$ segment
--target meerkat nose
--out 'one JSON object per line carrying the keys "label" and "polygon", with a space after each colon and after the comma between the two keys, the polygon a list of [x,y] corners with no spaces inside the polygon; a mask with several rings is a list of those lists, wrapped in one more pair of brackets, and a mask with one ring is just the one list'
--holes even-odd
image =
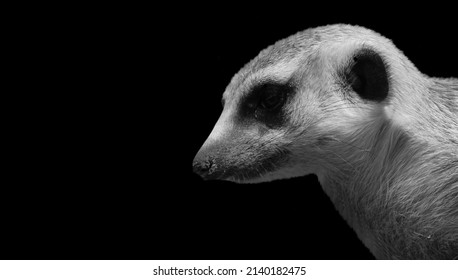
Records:
{"label": "meerkat nose", "polygon": [[195,160],[193,163],[193,171],[205,180],[218,180],[224,172],[220,169],[218,167],[215,160],[211,158],[207,158],[203,160]]}
{"label": "meerkat nose", "polygon": [[204,145],[199,151],[195,157],[193,161],[193,171],[200,176],[205,180],[214,180],[219,179],[224,172],[221,167],[218,163],[217,156],[218,158],[219,147],[214,145],[208,146]]}
{"label": "meerkat nose", "polygon": [[207,179],[211,179],[212,176],[210,176],[212,169],[214,165],[214,161],[210,159],[206,159],[208,160],[195,160],[193,163],[193,171],[204,179],[207,180]]}

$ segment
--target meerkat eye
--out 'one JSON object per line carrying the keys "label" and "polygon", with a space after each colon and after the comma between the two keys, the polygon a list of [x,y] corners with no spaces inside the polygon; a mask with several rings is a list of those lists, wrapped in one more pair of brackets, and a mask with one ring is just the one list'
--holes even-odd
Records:
{"label": "meerkat eye", "polygon": [[281,105],[284,100],[284,94],[283,92],[275,91],[268,91],[261,97],[259,105],[263,108],[267,110],[271,110],[275,109]]}
{"label": "meerkat eye", "polygon": [[243,98],[240,103],[238,118],[242,123],[250,120],[254,120],[258,123],[262,123],[272,128],[279,127],[284,123],[286,116],[283,111],[284,106],[289,98],[290,99],[295,91],[295,87],[289,83],[281,83],[273,81],[269,81],[255,86]]}
{"label": "meerkat eye", "polygon": [[259,107],[265,110],[272,110],[276,109],[282,105],[285,100],[285,94],[284,90],[280,87],[276,86],[269,86],[265,88],[264,89],[263,93],[261,96],[259,102]]}

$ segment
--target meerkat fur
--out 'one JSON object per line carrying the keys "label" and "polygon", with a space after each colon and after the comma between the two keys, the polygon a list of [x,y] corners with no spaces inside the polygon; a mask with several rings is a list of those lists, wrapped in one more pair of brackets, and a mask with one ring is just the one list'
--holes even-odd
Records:
{"label": "meerkat fur", "polygon": [[235,75],[223,94],[224,107],[220,118],[194,160],[194,168],[203,178],[228,180],[240,183],[256,183],[316,174],[322,187],[340,213],[377,259],[458,259],[458,79],[431,78],[421,73],[390,40],[371,30],[359,26],[341,25],[330,25],[306,30],[280,41],[264,50]]}

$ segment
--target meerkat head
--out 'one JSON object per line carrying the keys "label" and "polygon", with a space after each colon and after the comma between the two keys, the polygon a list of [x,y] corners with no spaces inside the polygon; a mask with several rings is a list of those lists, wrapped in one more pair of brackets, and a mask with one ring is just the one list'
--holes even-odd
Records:
{"label": "meerkat head", "polygon": [[213,130],[195,157],[193,165],[195,171],[205,179],[217,179],[248,183],[261,182],[307,175],[313,173],[318,175],[333,167],[334,162],[346,162],[339,150],[358,145],[351,139],[373,139],[370,128],[387,116],[393,97],[393,83],[391,78],[396,69],[412,66],[406,64],[392,65],[387,51],[392,51],[394,56],[403,56],[394,47],[389,40],[372,31],[359,27],[343,25],[334,25],[304,31],[279,42],[263,51],[235,75],[223,94],[223,111]]}

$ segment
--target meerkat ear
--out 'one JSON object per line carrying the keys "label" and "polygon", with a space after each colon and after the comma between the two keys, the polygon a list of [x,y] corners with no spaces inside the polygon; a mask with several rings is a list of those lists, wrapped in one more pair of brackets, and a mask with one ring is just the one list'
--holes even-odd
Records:
{"label": "meerkat ear", "polygon": [[376,51],[369,49],[361,49],[352,55],[344,72],[344,82],[354,90],[362,99],[366,100],[379,102],[384,100],[388,95],[389,87],[389,83],[386,65],[381,56]]}

